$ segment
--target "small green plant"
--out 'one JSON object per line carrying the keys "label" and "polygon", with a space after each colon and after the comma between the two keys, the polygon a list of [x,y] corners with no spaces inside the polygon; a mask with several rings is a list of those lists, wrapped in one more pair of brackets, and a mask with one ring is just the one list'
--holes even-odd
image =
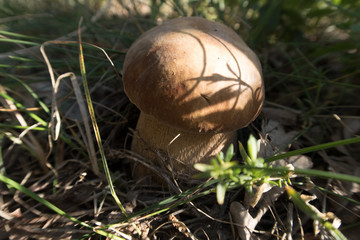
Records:
{"label": "small green plant", "polygon": [[342,181],[348,181],[360,184],[360,178],[351,175],[313,169],[307,169],[293,168],[292,166],[274,167],[267,164],[273,161],[320,150],[338,146],[360,142],[360,137],[356,137],[315,146],[288,152],[287,153],[271,156],[265,159],[257,156],[258,149],[256,140],[254,136],[250,135],[247,143],[248,153],[239,141],[239,149],[241,156],[245,164],[238,164],[238,162],[232,159],[235,154],[233,144],[229,147],[225,155],[221,151],[216,157],[211,159],[209,164],[198,163],[193,166],[202,173],[196,175],[197,178],[214,178],[217,182],[216,190],[218,203],[223,205],[226,190],[244,186],[252,194],[254,186],[259,186],[266,183],[276,186],[291,185],[290,178],[292,174],[300,175],[308,177],[315,177],[329,179],[336,179]]}
{"label": "small green plant", "polygon": [[[280,186],[285,185],[286,192],[295,205],[315,221],[319,223],[326,228],[333,237],[340,240],[347,239],[336,227],[328,221],[328,215],[321,213],[301,198],[300,194],[295,191],[291,186],[290,177],[293,173],[306,176],[315,176],[325,178],[335,178],[347,181],[358,182],[360,179],[351,176],[340,174],[336,174],[330,175],[330,173],[316,170],[304,169],[297,169],[290,166],[282,167],[273,167],[268,164],[268,159],[261,158],[257,156],[258,151],[257,142],[254,136],[250,135],[247,143],[248,153],[239,141],[239,149],[241,156],[245,163],[239,166],[238,162],[232,159],[235,154],[233,144],[229,147],[225,155],[221,151],[216,157],[211,159],[210,164],[197,163],[193,167],[202,172],[196,176],[201,177],[214,178],[217,185],[215,189],[218,204],[222,205],[224,202],[226,190],[244,186],[248,192],[253,193],[253,188],[257,189],[254,199],[259,199],[264,191],[262,187],[268,184],[275,186]],[[335,143],[341,145],[341,140]],[[257,201],[252,206],[256,205]]]}
{"label": "small green plant", "polygon": [[[239,165],[237,161],[231,161],[234,155],[234,146],[232,145],[229,147],[225,155],[221,152],[214,158],[210,159],[210,164],[197,163],[194,167],[203,173],[198,174],[197,177],[210,177],[218,180],[216,189],[217,201],[221,206],[224,202],[225,194],[227,189],[236,187],[243,186],[252,194],[254,185],[260,185],[264,183],[269,183],[277,185],[278,183],[270,180],[270,173],[267,171],[268,165],[263,158],[258,158],[257,153],[258,151],[256,138],[251,135],[248,141],[248,154],[244,149],[243,145],[239,142],[240,153],[245,163],[244,165]],[[285,173],[284,178],[285,180],[286,175]]]}
{"label": "small green plant", "polygon": [[218,180],[216,189],[217,201],[219,204],[223,204],[225,196],[226,191],[231,181],[237,181],[234,177],[238,174],[234,171],[233,167],[237,165],[237,161],[231,161],[234,155],[234,148],[232,144],[228,149],[225,155],[221,152],[214,158],[211,159],[209,164],[198,163],[193,166],[204,174],[198,174],[198,177],[211,177]]}

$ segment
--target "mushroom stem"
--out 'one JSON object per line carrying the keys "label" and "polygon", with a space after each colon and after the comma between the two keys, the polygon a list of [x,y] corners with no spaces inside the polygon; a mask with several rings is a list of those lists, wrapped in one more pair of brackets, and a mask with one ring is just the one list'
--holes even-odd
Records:
{"label": "mushroom stem", "polygon": [[[139,136],[134,136],[132,144],[132,150],[137,153],[153,162],[158,166],[165,166],[175,174],[175,176],[194,174],[196,171],[193,167],[194,164],[200,162],[205,162],[231,144],[236,142],[237,136],[236,131],[221,133],[191,133],[182,131],[162,123],[150,115],[141,112],[136,129]],[[134,177],[142,177],[152,172],[141,165],[134,165]]]}

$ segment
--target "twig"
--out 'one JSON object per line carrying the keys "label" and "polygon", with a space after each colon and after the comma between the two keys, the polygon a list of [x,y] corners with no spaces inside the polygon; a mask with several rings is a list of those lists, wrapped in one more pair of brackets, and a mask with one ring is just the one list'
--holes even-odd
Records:
{"label": "twig", "polygon": [[234,224],[237,228],[239,236],[243,240],[248,240],[252,239],[251,236],[255,229],[255,228],[260,221],[264,214],[269,210],[270,204],[277,200],[277,199],[285,190],[284,188],[274,187],[269,191],[263,194],[263,199],[260,203],[258,212],[256,216],[252,217],[249,212],[249,209],[245,208],[241,203],[237,202],[232,202],[230,206],[230,212],[234,221]]}
{"label": "twig", "polygon": [[287,220],[286,237],[287,240],[292,240],[292,236],[293,222],[293,206],[292,202],[290,202],[288,203]]}

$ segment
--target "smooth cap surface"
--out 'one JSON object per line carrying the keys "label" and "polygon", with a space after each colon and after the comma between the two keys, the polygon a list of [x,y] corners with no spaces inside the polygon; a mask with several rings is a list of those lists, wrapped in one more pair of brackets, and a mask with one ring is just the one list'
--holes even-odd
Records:
{"label": "smooth cap surface", "polygon": [[259,60],[253,52],[233,30],[221,24],[197,17],[186,17],[168,21],[145,32],[135,41],[128,51],[124,61],[123,78],[125,91],[131,102],[135,104],[139,109],[145,113],[153,116],[164,123],[182,130],[192,132],[213,132],[232,131],[247,126],[260,112],[264,99],[264,88]]}

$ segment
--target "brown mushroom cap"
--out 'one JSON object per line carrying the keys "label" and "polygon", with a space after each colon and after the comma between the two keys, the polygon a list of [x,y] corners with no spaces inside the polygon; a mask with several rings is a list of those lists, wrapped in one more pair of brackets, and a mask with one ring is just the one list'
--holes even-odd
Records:
{"label": "brown mushroom cap", "polygon": [[226,26],[198,17],[185,17],[168,21],[159,26],[153,28],[141,35],[130,48],[125,59],[123,71],[123,78],[125,91],[130,100],[143,112],[153,116],[164,123],[184,131],[195,132],[215,132],[232,131],[246,126],[258,116],[264,100],[264,88],[259,60],[253,52],[235,32]]}

